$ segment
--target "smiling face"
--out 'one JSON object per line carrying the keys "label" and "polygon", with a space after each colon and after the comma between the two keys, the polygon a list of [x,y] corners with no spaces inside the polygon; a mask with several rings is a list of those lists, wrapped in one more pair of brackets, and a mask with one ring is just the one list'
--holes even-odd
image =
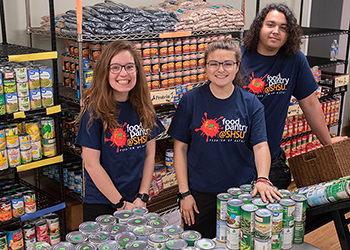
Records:
{"label": "smiling face", "polygon": [[266,16],[263,22],[262,27],[260,31],[259,42],[257,47],[257,51],[262,55],[271,56],[276,54],[282,46],[286,43],[288,36],[287,23],[286,18],[284,14],[276,10],[271,10]]}
{"label": "smiling face", "polygon": [[218,69],[214,69],[207,64],[211,62],[211,61],[215,61],[221,63],[230,61],[234,63],[236,63],[237,62],[236,57],[236,53],[233,51],[219,49],[209,53],[207,58],[206,71],[209,80],[218,88],[226,88],[233,89],[233,83],[232,83],[235,78],[239,68],[237,64],[235,64],[231,67],[225,67],[225,69],[224,70],[224,65],[220,64]]}
{"label": "smiling face", "polygon": [[[122,67],[120,73],[113,73],[109,69],[109,84],[113,90],[114,97],[116,101],[124,102],[124,101],[128,100],[129,96],[129,92],[135,87],[137,79],[137,71],[130,73],[126,72],[125,67]],[[123,50],[115,55],[111,60],[110,65],[118,64],[123,66],[130,63],[135,63],[134,59],[131,53],[127,50]]]}

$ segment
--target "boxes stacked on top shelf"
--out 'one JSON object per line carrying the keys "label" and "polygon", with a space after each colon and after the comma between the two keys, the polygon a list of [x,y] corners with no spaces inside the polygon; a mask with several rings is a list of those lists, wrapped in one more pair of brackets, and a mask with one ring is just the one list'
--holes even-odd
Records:
{"label": "boxes stacked on top shelf", "polygon": [[7,113],[13,113],[19,111],[26,111],[43,107],[53,106],[54,104],[52,81],[52,75],[51,68],[41,65],[34,65],[31,63],[8,63],[8,62],[1,67],[0,82],[0,115]]}

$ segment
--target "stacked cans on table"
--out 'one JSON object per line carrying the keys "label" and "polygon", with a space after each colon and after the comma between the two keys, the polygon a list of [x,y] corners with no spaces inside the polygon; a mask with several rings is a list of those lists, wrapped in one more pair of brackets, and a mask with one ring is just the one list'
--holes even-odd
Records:
{"label": "stacked cans on table", "polygon": [[52,69],[42,65],[35,65],[28,63],[24,64],[14,63],[7,63],[5,66],[1,67],[0,82],[0,115],[7,113],[13,113],[19,111],[26,111],[42,107],[54,106],[52,82]]}
{"label": "stacked cans on table", "polygon": [[226,242],[227,249],[288,249],[292,248],[292,244],[302,244],[304,237],[304,231],[306,211],[306,197],[302,195],[291,195],[291,192],[287,190],[279,190],[284,197],[279,202],[271,203],[262,201],[258,194],[254,198],[250,197],[254,187],[248,183],[237,188],[230,188],[227,193],[221,193],[217,195],[217,234],[216,239],[221,242]]}
{"label": "stacked cans on table", "polygon": [[[131,210],[121,210],[117,211],[112,215],[103,215],[99,216],[93,221],[82,222],[79,226],[79,231],[75,231],[71,232],[66,235],[66,241],[71,244],[69,249],[74,249],[78,250],[87,249],[97,249],[102,250],[107,249],[111,250],[118,249],[136,250],[139,249],[167,249],[171,250],[180,249],[220,249],[215,247],[216,243],[213,239],[202,238],[199,232],[187,230],[185,232],[182,227],[178,225],[169,225],[168,221],[164,219],[157,213],[149,213],[146,207],[136,207]],[[59,243],[61,247],[63,243]]]}

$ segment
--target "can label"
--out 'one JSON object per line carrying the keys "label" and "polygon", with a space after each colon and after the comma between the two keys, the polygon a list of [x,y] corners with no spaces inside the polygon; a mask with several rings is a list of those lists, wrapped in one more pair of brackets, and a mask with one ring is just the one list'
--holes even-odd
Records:
{"label": "can label", "polygon": [[19,111],[28,111],[30,110],[30,106],[29,95],[21,97],[18,97],[18,101]]}
{"label": "can label", "polygon": [[255,237],[254,242],[254,250],[271,250],[271,239],[267,240],[263,240],[257,239]]}
{"label": "can label", "polygon": [[60,234],[56,234],[54,235],[50,235],[49,238],[49,242],[51,246],[60,242],[61,241]]}
{"label": "can label", "polygon": [[49,243],[49,239],[48,224],[47,226],[46,220],[41,220],[37,222],[35,226],[36,228],[37,241],[41,241]]}
{"label": "can label", "polygon": [[17,91],[18,97],[22,97],[29,96],[29,93],[28,82],[17,82]]}
{"label": "can label", "polygon": [[6,235],[5,233],[1,232],[0,233],[0,250],[8,250]]}
{"label": "can label", "polygon": [[12,214],[14,218],[20,217],[20,216],[24,215],[24,203],[23,196],[19,196],[15,195],[14,197],[11,197],[11,204]]}
{"label": "can label", "polygon": [[35,239],[35,229],[34,225],[28,224],[23,226],[23,231],[24,239],[26,240]]}
{"label": "can label", "polygon": [[27,69],[28,74],[29,88],[31,90],[36,90],[40,88],[40,82],[39,69],[34,69],[35,68],[31,69]]}
{"label": "can label", "polygon": [[255,212],[253,211],[247,211],[243,209],[242,208],[241,221],[241,230],[245,233],[247,234],[254,233],[255,225]]}
{"label": "can label", "polygon": [[41,88],[41,96],[42,106],[45,107],[52,106],[54,105],[53,96],[53,89],[51,88]]}
{"label": "can label", "polygon": [[294,224],[294,220],[295,206],[287,206],[283,205],[283,225],[284,227],[293,226]]}
{"label": "can label", "polygon": [[24,203],[25,213],[27,214],[32,213],[36,211],[36,197],[35,192],[29,191],[27,191],[23,193]]}
{"label": "can label", "polygon": [[276,250],[280,250],[281,248],[281,242],[282,236],[282,232],[281,232],[277,234],[272,234],[271,241],[271,249]]}
{"label": "can label", "polygon": [[40,139],[40,135],[39,124],[38,122],[29,122],[31,123],[26,123],[26,132],[31,136],[31,140],[32,142],[37,141],[41,140]]}
{"label": "can label", "polygon": [[31,148],[32,160],[35,161],[41,159],[42,159],[42,152],[41,141],[32,141],[31,144]]}
{"label": "can label", "polygon": [[18,130],[17,126],[12,126],[10,127],[5,129],[6,144],[8,148],[12,148],[17,147],[19,146],[18,135]]}
{"label": "can label", "polygon": [[5,104],[6,112],[9,113],[13,113],[18,111],[18,100],[17,93],[5,93]]}
{"label": "can label", "polygon": [[20,165],[21,161],[20,163],[20,154],[18,146],[17,148],[11,148],[7,150],[8,160],[10,168],[11,167],[15,167],[19,165]]}
{"label": "can label", "polygon": [[305,201],[297,202],[296,201],[295,208],[294,221],[297,222],[304,222],[306,218],[306,213],[307,201],[305,198]]}
{"label": "can label", "polygon": [[7,236],[7,240],[9,244],[9,250],[16,250],[23,249],[23,243],[22,230],[20,227],[19,229],[12,231],[10,231],[6,232]]}
{"label": "can label", "polygon": [[217,220],[216,227],[216,239],[220,242],[226,242],[226,221]]}
{"label": "can label", "polygon": [[0,221],[7,221],[11,219],[12,217],[11,207],[11,203],[10,199],[2,198],[0,201]]}
{"label": "can label", "polygon": [[227,204],[227,224],[231,226],[229,227],[241,227],[241,206],[233,206],[229,204]]}
{"label": "can label", "polygon": [[41,93],[40,89],[30,89],[29,93],[30,101],[30,108],[33,109],[39,108],[42,107],[41,94]]}
{"label": "can label", "polygon": [[[260,209],[262,210],[258,210],[255,214],[255,236],[257,239],[266,240],[270,238],[271,238],[272,232],[271,213],[269,210],[265,209]],[[263,210],[267,210],[264,212],[259,212]]]}
{"label": "can label", "polygon": [[49,117],[45,117],[47,118],[42,118],[41,121],[42,131],[42,135],[44,139],[50,139],[55,137],[55,134],[54,119]]}
{"label": "can label", "polygon": [[304,242],[305,226],[304,222],[295,222],[294,227],[293,243],[296,244],[302,244]]}
{"label": "can label", "polygon": [[0,150],[0,170],[4,170],[8,168],[8,159],[7,155],[6,150]]}
{"label": "can label", "polygon": [[29,150],[30,148],[30,135],[26,134],[22,134],[18,136],[19,138],[20,150]]}
{"label": "can label", "polygon": [[326,192],[326,188],[328,187],[322,187],[312,190],[311,190],[306,194],[307,198],[307,202],[311,207],[324,204],[330,203],[331,202],[327,199]]}
{"label": "can label", "polygon": [[226,229],[226,247],[230,249],[239,249],[240,245],[240,228],[233,228],[229,226],[227,226]]}
{"label": "can label", "polygon": [[45,88],[52,87],[52,72],[51,68],[47,68],[45,69],[39,69],[39,74],[40,84],[41,88]]}
{"label": "can label", "polygon": [[31,162],[32,160],[31,150],[29,149],[27,150],[22,150],[20,151],[21,157],[21,163],[23,164]]}
{"label": "can label", "polygon": [[0,150],[2,150],[6,149],[6,144],[5,133],[5,129],[0,129]]}
{"label": "can label", "polygon": [[327,187],[326,192],[327,198],[332,202],[334,202],[343,199],[349,198],[349,195],[347,191],[349,188],[349,181],[344,182],[344,181],[337,183]]}
{"label": "can label", "polygon": [[293,238],[293,227],[286,227],[282,229],[281,246],[282,249],[288,249],[292,248]]}
{"label": "can label", "polygon": [[231,195],[227,193],[221,193],[217,195],[217,220],[227,221],[227,201],[232,198],[232,195]]}
{"label": "can label", "polygon": [[48,157],[53,156],[55,156],[57,154],[56,147],[56,139],[54,138],[50,139],[44,139],[43,142],[43,152],[44,156]]}
{"label": "can label", "polygon": [[248,234],[241,231],[240,236],[240,249],[249,250],[254,250],[254,235],[252,234]]}

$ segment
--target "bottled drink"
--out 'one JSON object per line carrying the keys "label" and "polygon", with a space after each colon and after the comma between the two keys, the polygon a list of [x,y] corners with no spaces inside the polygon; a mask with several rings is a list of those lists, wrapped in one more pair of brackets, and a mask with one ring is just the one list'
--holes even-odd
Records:
{"label": "bottled drink", "polygon": [[337,40],[333,40],[332,45],[331,43],[330,57],[330,61],[337,61],[338,49],[338,45]]}

